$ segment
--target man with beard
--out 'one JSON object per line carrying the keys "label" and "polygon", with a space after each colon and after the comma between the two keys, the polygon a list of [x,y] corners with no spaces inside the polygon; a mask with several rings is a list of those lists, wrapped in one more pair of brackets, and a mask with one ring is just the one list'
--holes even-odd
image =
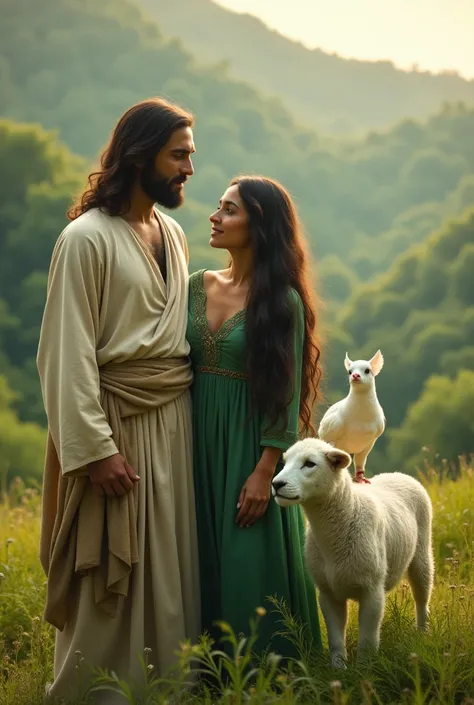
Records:
{"label": "man with beard", "polygon": [[[150,99],[133,106],[119,120],[101,160],[101,169],[89,176],[89,186],[68,213],[71,221],[60,235],[53,252],[37,359],[49,429],[43,488],[43,508],[40,557],[48,579],[45,617],[56,629],[54,680],[48,691],[51,696],[67,699],[78,683],[76,665],[88,683],[87,669],[100,667],[113,671],[122,679],[140,681],[145,653],[161,676],[173,666],[180,641],[198,638],[200,606],[192,467],[190,395],[191,374],[186,336],[188,273],[185,233],[173,219],[158,210],[156,203],[173,210],[183,202],[183,185],[193,173],[191,156],[194,151],[192,115],[161,99]],[[120,702],[118,695],[102,693],[96,702]]]}

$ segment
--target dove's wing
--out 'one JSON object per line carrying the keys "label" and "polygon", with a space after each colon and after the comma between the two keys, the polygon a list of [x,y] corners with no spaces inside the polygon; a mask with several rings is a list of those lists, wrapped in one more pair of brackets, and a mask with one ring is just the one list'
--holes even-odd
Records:
{"label": "dove's wing", "polygon": [[318,431],[318,435],[320,439],[330,443],[337,443],[337,441],[344,429],[344,418],[342,413],[344,400],[341,400],[330,407],[321,420]]}

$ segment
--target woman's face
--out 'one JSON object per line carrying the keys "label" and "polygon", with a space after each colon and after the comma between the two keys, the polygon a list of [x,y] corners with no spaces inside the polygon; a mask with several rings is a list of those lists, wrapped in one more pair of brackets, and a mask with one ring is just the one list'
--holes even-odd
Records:
{"label": "woman's face", "polygon": [[251,247],[251,238],[248,226],[248,215],[240,195],[238,184],[229,187],[225,192],[220,202],[219,209],[211,215],[209,219],[212,224],[210,244],[212,247],[230,250],[245,249]]}

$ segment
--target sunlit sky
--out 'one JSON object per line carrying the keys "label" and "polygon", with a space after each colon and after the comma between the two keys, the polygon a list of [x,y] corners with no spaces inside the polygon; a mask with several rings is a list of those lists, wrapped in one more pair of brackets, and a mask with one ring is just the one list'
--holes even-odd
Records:
{"label": "sunlit sky", "polygon": [[414,64],[431,71],[454,70],[469,78],[474,78],[474,0],[216,0],[219,4],[239,12],[247,12],[259,17],[269,26],[290,37],[300,41],[309,47],[316,47],[348,57],[367,59],[391,59],[398,67],[409,68]]}

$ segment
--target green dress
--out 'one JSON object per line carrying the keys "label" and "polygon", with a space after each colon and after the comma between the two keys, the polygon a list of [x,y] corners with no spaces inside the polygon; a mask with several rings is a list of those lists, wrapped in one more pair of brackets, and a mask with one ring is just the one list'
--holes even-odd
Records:
{"label": "green dress", "polygon": [[245,371],[245,311],[241,311],[225,322],[215,334],[210,334],[206,314],[206,296],[202,270],[190,276],[189,318],[187,332],[194,372],[193,405],[194,477],[196,499],[202,599],[202,629],[218,640],[220,633],[214,624],[221,620],[228,622],[237,634],[249,634],[249,622],[258,606],[268,610],[260,623],[256,652],[272,651],[283,656],[297,656],[289,640],[276,632],[283,630],[282,616],[266,598],[270,595],[282,600],[295,617],[307,626],[307,636],[317,648],[321,642],[315,589],[303,563],[304,523],[300,507],[281,508],[271,498],[265,515],[249,528],[240,528],[236,523],[238,497],[245,482],[256,466],[266,445],[286,450],[297,438],[299,410],[303,332],[303,313],[300,297],[293,291],[296,316],[295,334],[296,392],[289,409],[287,430],[283,432],[263,432],[264,421],[257,413],[249,417],[250,397]]}

